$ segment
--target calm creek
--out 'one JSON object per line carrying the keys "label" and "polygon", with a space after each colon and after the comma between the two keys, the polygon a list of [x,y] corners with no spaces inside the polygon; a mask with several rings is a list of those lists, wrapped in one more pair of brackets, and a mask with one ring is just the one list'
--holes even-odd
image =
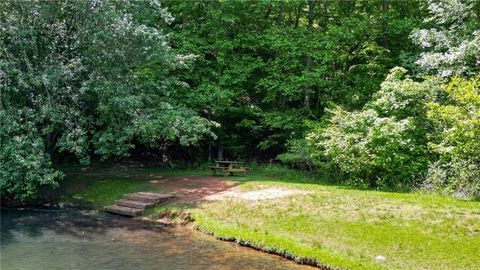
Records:
{"label": "calm creek", "polygon": [[217,240],[212,237],[187,228],[177,227],[166,227],[87,210],[23,210],[1,209],[0,270],[87,269],[240,269],[315,269],[311,267],[299,265],[275,255],[270,255],[231,243]]}

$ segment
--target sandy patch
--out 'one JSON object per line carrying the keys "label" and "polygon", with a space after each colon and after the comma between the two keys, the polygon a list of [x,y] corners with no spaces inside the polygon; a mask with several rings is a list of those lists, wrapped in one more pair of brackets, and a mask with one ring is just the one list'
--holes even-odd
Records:
{"label": "sandy patch", "polygon": [[255,190],[257,191],[242,192],[234,190],[230,190],[222,192],[205,197],[206,200],[222,200],[230,198],[255,201],[258,200],[271,199],[290,196],[300,194],[307,194],[308,192],[300,190],[295,190],[279,188],[267,188],[269,189]]}
{"label": "sandy patch", "polygon": [[158,175],[155,179],[150,180],[149,183],[152,187],[160,187],[168,193],[176,196],[179,201],[186,202],[193,202],[204,199],[207,196],[216,194],[227,190],[234,186],[234,183],[226,181],[225,178],[201,176],[176,176],[164,178]]}

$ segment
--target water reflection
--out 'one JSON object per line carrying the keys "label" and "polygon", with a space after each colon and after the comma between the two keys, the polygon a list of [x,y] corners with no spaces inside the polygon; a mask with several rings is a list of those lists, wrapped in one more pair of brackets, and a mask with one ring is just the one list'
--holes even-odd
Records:
{"label": "water reflection", "polygon": [[13,269],[33,269],[37,270],[46,269],[306,269],[311,267],[302,266],[283,259],[277,256],[269,255],[233,244],[216,240],[211,237],[187,229],[177,228],[167,228],[118,217],[101,215],[91,211],[73,211],[69,210],[49,211],[33,211],[1,210],[1,255],[0,265],[2,270]]}

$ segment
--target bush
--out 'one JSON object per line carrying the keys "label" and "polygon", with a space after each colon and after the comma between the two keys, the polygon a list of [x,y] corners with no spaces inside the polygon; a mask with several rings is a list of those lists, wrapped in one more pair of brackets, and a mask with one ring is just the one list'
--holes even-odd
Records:
{"label": "bush", "polygon": [[392,187],[398,188],[411,185],[415,177],[427,167],[428,161],[425,157],[426,146],[415,139],[416,127],[411,119],[398,120],[394,117],[380,117],[377,112],[371,109],[358,112],[347,112],[340,108],[331,111],[330,126],[312,132],[307,139],[318,148],[333,166],[337,164],[339,171],[348,183],[358,186],[379,187],[383,188]]}
{"label": "bush", "polygon": [[432,102],[428,104],[428,117],[434,124],[435,129],[431,140],[429,144],[430,149],[435,153],[439,155],[439,160],[431,165],[429,173],[424,185],[429,188],[444,189],[450,193],[468,197],[473,196],[480,197],[480,75],[469,79],[454,77],[443,89],[448,98],[443,102]]}
{"label": "bush", "polygon": [[426,116],[427,108],[426,104],[435,99],[440,88],[440,84],[431,79],[427,79],[421,82],[417,82],[408,77],[405,70],[401,68],[395,68],[381,85],[381,89],[361,111],[348,112],[339,107],[329,111],[328,124],[315,129],[306,137],[310,144],[316,148],[316,153],[324,157],[330,165],[338,170],[342,180],[354,185],[360,186],[398,189],[409,187],[416,184],[421,174],[427,170],[429,158],[427,144],[428,131],[431,126]]}
{"label": "bush", "polygon": [[58,186],[57,180],[63,177],[62,173],[54,169],[50,160],[49,154],[45,152],[45,148],[44,141],[41,135],[35,128],[34,114],[32,110],[24,110],[17,113],[10,113],[8,114],[4,111],[0,111],[0,121],[2,128],[0,128],[0,192],[2,200],[9,200],[14,199],[20,201],[26,201],[35,198],[40,185]]}
{"label": "bush", "polygon": [[320,170],[323,163],[320,157],[316,154],[315,149],[307,140],[303,139],[296,139],[288,142],[287,146],[288,148],[288,152],[278,155],[277,158],[285,164],[293,168],[294,168],[310,172],[310,173],[317,174]]}
{"label": "bush", "polygon": [[458,160],[449,162],[441,161],[433,162],[429,168],[428,173],[423,185],[423,188],[428,191],[438,191],[461,198],[480,197],[480,169],[477,163],[467,160]]}

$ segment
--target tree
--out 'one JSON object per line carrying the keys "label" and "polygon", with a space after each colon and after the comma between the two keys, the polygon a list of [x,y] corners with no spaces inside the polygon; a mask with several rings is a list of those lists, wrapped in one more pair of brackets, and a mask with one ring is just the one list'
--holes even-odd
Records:
{"label": "tree", "polygon": [[[416,3],[389,2],[389,9],[384,9],[381,1],[315,1],[305,0],[283,1],[227,1],[191,2],[169,1],[165,3],[177,20],[171,24],[172,46],[181,53],[192,53],[198,56],[194,60],[195,72],[183,73],[181,78],[191,85],[191,90],[185,93],[186,100],[199,111],[207,111],[211,119],[221,124],[217,148],[221,145],[236,156],[249,157],[253,152],[257,156],[271,158],[284,151],[286,141],[300,138],[306,128],[302,120],[292,123],[291,119],[319,120],[324,113],[324,109],[331,101],[350,109],[360,109],[378,89],[384,77],[400,58],[402,51],[409,53],[412,48],[408,35],[420,19]],[[389,37],[388,48],[384,47],[384,36]]]}
{"label": "tree", "polygon": [[417,29],[411,33],[411,37],[417,45],[424,49],[416,63],[423,68],[423,71],[432,74],[437,74],[442,77],[448,77],[454,75],[471,75],[480,70],[480,1],[446,0],[437,1],[429,0],[425,2],[429,15],[424,21],[426,29]]}
{"label": "tree", "polygon": [[321,156],[329,162],[333,168],[337,168],[343,177],[341,180],[357,185],[372,187],[389,188],[408,188],[419,182],[421,174],[425,172],[428,166],[428,154],[427,143],[429,124],[426,116],[427,108],[426,103],[435,99],[436,94],[439,90],[440,84],[428,79],[422,82],[416,82],[406,75],[406,70],[401,68],[394,68],[382,84],[381,89],[362,110],[351,112],[338,108],[332,109],[327,123],[316,128],[307,137],[307,141],[318,149],[312,155]]}
{"label": "tree", "polygon": [[160,29],[173,20],[170,14],[155,1],[146,2],[114,1],[35,1],[27,2],[5,1],[0,4],[2,22],[0,32],[1,118],[1,175],[0,186],[2,197],[24,200],[34,198],[38,185],[53,184],[63,173],[53,168],[52,157],[60,152],[74,154],[82,164],[88,164],[90,155],[95,154],[104,158],[128,155],[136,142],[153,147],[167,141],[173,141],[186,145],[198,142],[206,134],[211,134],[210,128],[213,123],[200,116],[174,95],[178,89],[189,87],[175,76],[179,70],[187,68],[186,64],[190,56],[175,54],[168,45],[168,37]]}
{"label": "tree", "polygon": [[445,189],[449,192],[461,197],[480,196],[480,83],[480,76],[476,76],[469,79],[454,77],[443,89],[446,95],[446,99],[441,102],[432,102],[428,104],[428,118],[434,123],[435,131],[429,143],[429,146],[433,152],[439,155],[439,159],[430,165],[430,172],[425,184],[427,188]]}

